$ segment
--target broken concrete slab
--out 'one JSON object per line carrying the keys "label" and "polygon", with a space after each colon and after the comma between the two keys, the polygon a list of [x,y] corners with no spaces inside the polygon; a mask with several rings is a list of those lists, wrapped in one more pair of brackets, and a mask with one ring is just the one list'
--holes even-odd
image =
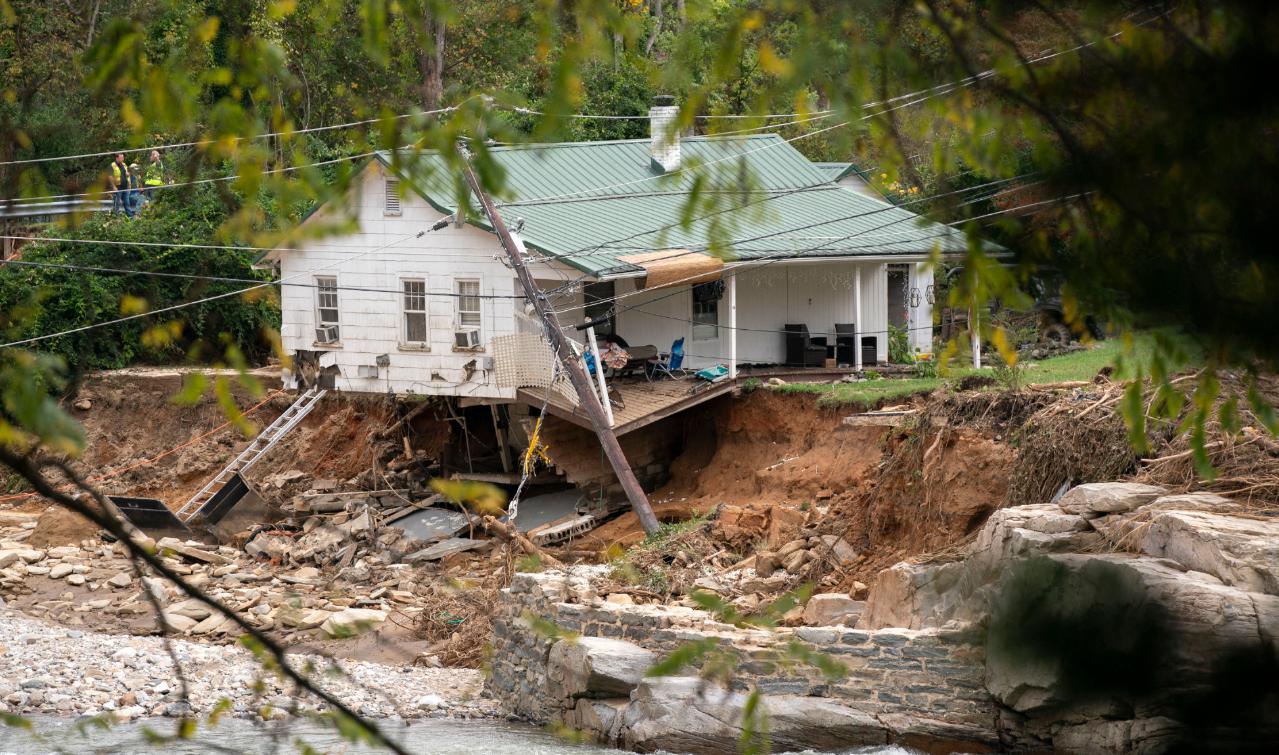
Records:
{"label": "broken concrete slab", "polygon": [[473,550],[486,545],[488,541],[465,538],[452,538],[433,545],[404,557],[403,562],[412,564],[438,560],[453,554]]}
{"label": "broken concrete slab", "polygon": [[233,563],[231,559],[214,552],[189,544],[171,537],[165,537],[156,542],[157,548],[162,552],[166,550],[174,552],[189,560],[218,565]]}
{"label": "broken concrete slab", "polygon": [[384,525],[403,530],[407,538],[431,543],[455,536],[468,526],[469,518],[465,513],[445,508],[431,507],[420,510],[411,511],[387,520]]}
{"label": "broken concrete slab", "polygon": [[382,610],[363,608],[348,608],[332,614],[321,624],[321,629],[331,637],[344,637],[353,635],[374,627],[386,620],[387,612]]}

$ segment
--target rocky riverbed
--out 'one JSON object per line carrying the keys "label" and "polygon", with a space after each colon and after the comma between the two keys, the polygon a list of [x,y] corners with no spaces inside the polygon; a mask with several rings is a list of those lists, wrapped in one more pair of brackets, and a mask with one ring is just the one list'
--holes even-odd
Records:
{"label": "rocky riverbed", "polygon": [[[290,711],[323,711],[324,703],[308,697],[294,698],[292,685],[268,674],[248,651],[233,645],[214,645],[175,639],[170,642],[190,689],[185,703],[172,659],[162,638],[112,635],[54,626],[0,607],[0,711],[18,714],[96,715],[110,712],[120,722],[148,716],[179,716],[188,711],[207,714],[223,699],[230,701],[230,714],[242,717],[286,718]],[[482,672],[468,669],[425,668],[328,659],[318,656],[290,655],[298,668],[312,663],[317,672],[313,678],[363,716],[378,718],[487,718],[497,716],[495,704],[482,693]]]}

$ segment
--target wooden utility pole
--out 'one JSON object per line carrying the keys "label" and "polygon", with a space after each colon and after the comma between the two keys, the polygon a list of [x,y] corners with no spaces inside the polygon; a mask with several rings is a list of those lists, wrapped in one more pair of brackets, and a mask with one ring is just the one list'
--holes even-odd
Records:
{"label": "wooden utility pole", "polygon": [[468,157],[465,168],[466,181],[477,198],[507,254],[528,301],[532,303],[578,396],[580,404],[595,430],[602,447],[645,532],[649,534],[656,532],[660,525],[643,490],[629,465],[586,373],[573,351],[560,325],[555,312],[536,285],[525,263],[522,244],[509,231],[488,194],[482,189]]}

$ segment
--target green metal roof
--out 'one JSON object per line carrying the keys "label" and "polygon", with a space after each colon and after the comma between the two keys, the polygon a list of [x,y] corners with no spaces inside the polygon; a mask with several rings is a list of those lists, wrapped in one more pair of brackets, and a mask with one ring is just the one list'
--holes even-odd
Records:
{"label": "green metal roof", "polygon": [[[639,270],[618,258],[667,247],[710,251],[731,260],[762,260],[770,258],[925,255],[939,247],[943,254],[961,253],[967,248],[963,233],[832,183],[832,169],[812,162],[776,134],[741,137],[684,137],[681,141],[682,169],[665,176],[651,163],[649,140],[633,140],[490,147],[491,156],[506,172],[506,184],[498,205],[508,225],[523,217],[521,236],[528,246],[593,275],[625,274]],[[424,198],[445,213],[456,210],[456,187],[438,155],[423,154],[426,178],[414,182]],[[690,212],[688,202],[695,192],[701,202]],[[390,153],[380,153],[378,158],[390,165]]]}

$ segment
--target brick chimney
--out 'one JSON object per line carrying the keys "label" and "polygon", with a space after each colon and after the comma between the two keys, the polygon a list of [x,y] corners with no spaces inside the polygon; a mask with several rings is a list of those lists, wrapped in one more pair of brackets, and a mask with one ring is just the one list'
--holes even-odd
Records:
{"label": "brick chimney", "polygon": [[680,169],[680,137],[676,124],[679,108],[674,102],[674,97],[667,95],[661,95],[654,98],[654,105],[649,109],[650,123],[650,137],[651,141],[650,152],[652,169],[665,173]]}

